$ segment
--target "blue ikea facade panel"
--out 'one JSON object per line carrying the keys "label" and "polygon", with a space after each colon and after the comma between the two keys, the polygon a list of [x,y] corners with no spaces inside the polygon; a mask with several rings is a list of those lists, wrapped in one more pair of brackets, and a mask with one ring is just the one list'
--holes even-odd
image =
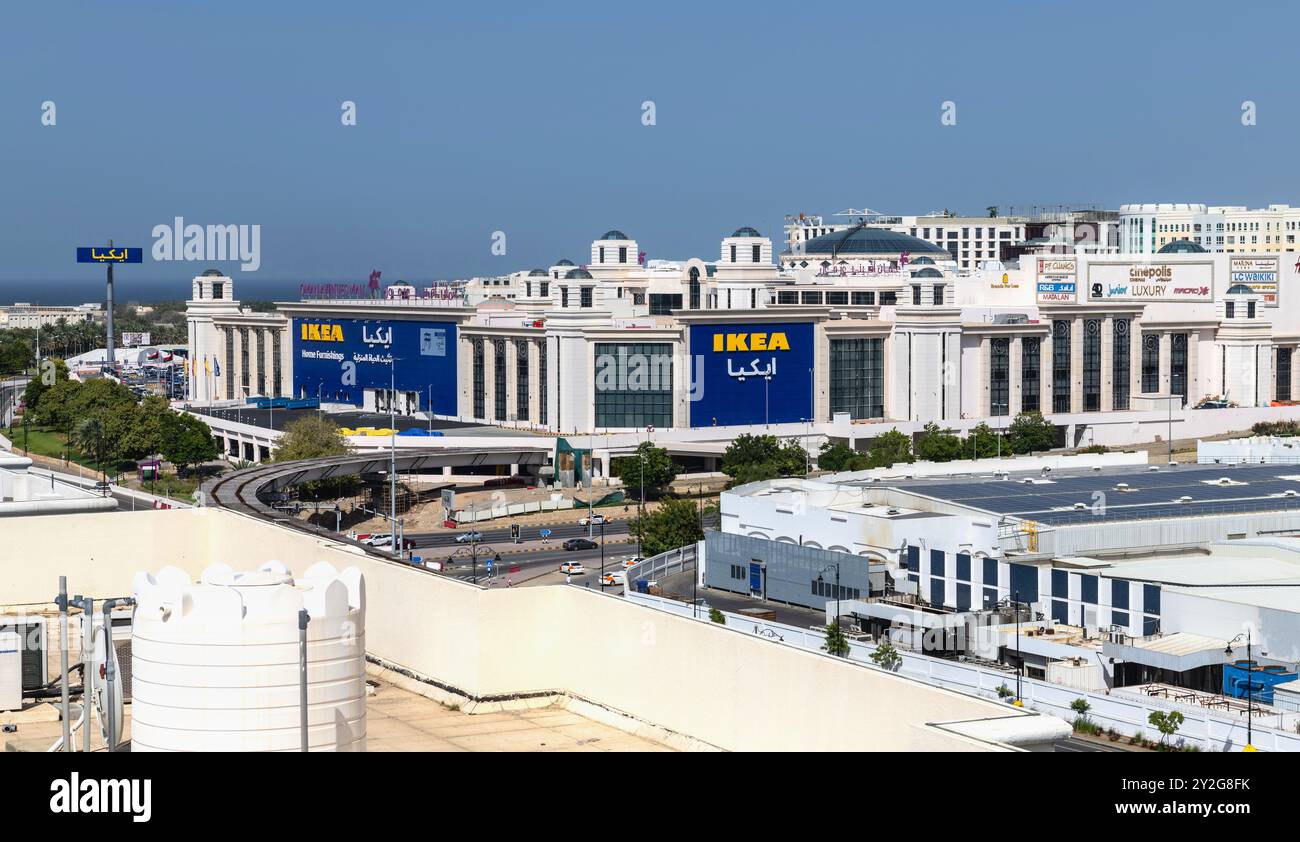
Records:
{"label": "blue ikea facade panel", "polygon": [[1087,604],[1098,605],[1098,577],[1093,575],[1087,575],[1085,574],[1080,576],[1081,592],[1081,601]]}
{"label": "blue ikea facade panel", "polygon": [[1111,603],[1112,608],[1126,610],[1130,608],[1129,599],[1129,582],[1120,580],[1112,580],[1111,585]]}
{"label": "blue ikea facade panel", "polygon": [[292,344],[294,397],[322,398],[327,401],[363,406],[365,389],[389,389],[391,381],[398,392],[418,393],[420,411],[432,410],[436,415],[457,415],[457,325],[451,322],[353,319],[295,318],[293,322]]}
{"label": "blue ikea facade panel", "polygon": [[965,611],[971,609],[971,585],[959,583],[956,586],[956,592],[955,596],[956,608],[959,611]]}
{"label": "blue ikea facade panel", "polygon": [[1068,624],[1069,619],[1068,602],[1064,600],[1053,599],[1051,602],[1051,615],[1054,622],[1064,624]]}
{"label": "blue ikea facade panel", "polygon": [[937,606],[943,605],[945,600],[945,583],[943,579],[937,578],[931,578],[930,583],[931,594],[930,599],[931,604]]}
{"label": "blue ikea facade panel", "polygon": [[958,553],[956,556],[956,579],[963,581],[971,581],[971,556],[967,553]]}
{"label": "blue ikea facade panel", "polygon": [[933,576],[945,576],[945,553],[941,550],[930,550],[930,574]]}
{"label": "blue ikea facade panel", "polygon": [[1144,605],[1143,609],[1146,614],[1160,615],[1160,604],[1161,590],[1159,585],[1151,584],[1143,584]]}
{"label": "blue ikea facade panel", "polygon": [[998,585],[998,561],[993,558],[985,558],[983,561],[983,584],[995,587]]}
{"label": "blue ikea facade panel", "polygon": [[692,370],[699,380],[691,385],[690,424],[695,427],[799,422],[813,417],[812,392],[814,357],[814,327],[812,322],[768,323],[735,322],[722,324],[695,324],[690,327]]}
{"label": "blue ikea facade panel", "polygon": [[1018,593],[1020,602],[1034,602],[1038,600],[1038,569],[1034,566],[1019,564],[1010,564],[1010,588],[1013,595]]}

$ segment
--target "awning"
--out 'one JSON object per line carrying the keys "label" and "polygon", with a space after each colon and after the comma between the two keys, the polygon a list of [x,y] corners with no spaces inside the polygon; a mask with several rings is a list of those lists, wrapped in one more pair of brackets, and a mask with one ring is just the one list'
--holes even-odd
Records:
{"label": "awning", "polygon": [[1138,663],[1157,668],[1180,672],[1206,666],[1224,664],[1226,642],[1220,639],[1183,632],[1179,632],[1123,644],[1103,641],[1103,655],[1119,660]]}

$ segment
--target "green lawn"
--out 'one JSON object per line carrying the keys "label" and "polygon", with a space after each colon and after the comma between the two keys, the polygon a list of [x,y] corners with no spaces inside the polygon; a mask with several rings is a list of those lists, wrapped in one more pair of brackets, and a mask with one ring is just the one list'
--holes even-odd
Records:
{"label": "green lawn", "polygon": [[91,459],[68,447],[66,435],[59,431],[42,427],[29,426],[25,434],[21,424],[14,427],[10,437],[16,451],[22,452],[25,443],[28,452],[56,459],[66,458],[71,462],[78,463],[90,468],[96,467]]}

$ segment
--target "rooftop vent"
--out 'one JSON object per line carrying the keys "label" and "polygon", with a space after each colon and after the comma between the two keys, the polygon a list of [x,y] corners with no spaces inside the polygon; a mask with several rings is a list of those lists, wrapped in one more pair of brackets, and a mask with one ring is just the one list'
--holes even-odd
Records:
{"label": "rooftop vent", "polygon": [[1128,483],[1122,482],[1116,483],[1115,490],[1118,491],[1129,491],[1130,487]]}
{"label": "rooftop vent", "polygon": [[1084,510],[1088,509],[1088,504],[1081,502],[1077,502],[1072,505],[1075,510]]}
{"label": "rooftop vent", "polygon": [[1189,503],[1193,501],[1192,497],[1188,495],[1184,495],[1178,498],[1178,503]]}
{"label": "rooftop vent", "polygon": [[1156,465],[1152,465],[1147,468],[1147,472],[1158,472],[1160,467]]}
{"label": "rooftop vent", "polygon": [[1294,489],[1288,489],[1282,492],[1282,496],[1287,497],[1293,497],[1300,496],[1300,492],[1298,492]]}
{"label": "rooftop vent", "polygon": [[898,508],[894,507],[889,507],[887,510],[887,514],[892,515],[896,515],[900,513]]}

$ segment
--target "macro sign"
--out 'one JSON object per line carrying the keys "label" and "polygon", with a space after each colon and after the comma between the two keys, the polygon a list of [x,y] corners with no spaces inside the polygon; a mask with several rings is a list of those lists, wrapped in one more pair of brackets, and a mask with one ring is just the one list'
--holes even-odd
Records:
{"label": "macro sign", "polygon": [[690,345],[697,377],[690,406],[690,424],[694,427],[798,422],[812,417],[812,383],[814,360],[814,325],[810,322],[797,323],[766,323],[696,324],[690,328]]}
{"label": "macro sign", "polygon": [[427,410],[431,398],[435,414],[455,415],[457,411],[456,325],[452,323],[385,320],[297,318],[292,326],[294,391],[297,395],[362,406],[366,390],[388,390],[392,381],[397,391],[417,394],[420,411]]}
{"label": "macro sign", "polygon": [[125,247],[77,247],[77,263],[142,263],[142,249]]}

